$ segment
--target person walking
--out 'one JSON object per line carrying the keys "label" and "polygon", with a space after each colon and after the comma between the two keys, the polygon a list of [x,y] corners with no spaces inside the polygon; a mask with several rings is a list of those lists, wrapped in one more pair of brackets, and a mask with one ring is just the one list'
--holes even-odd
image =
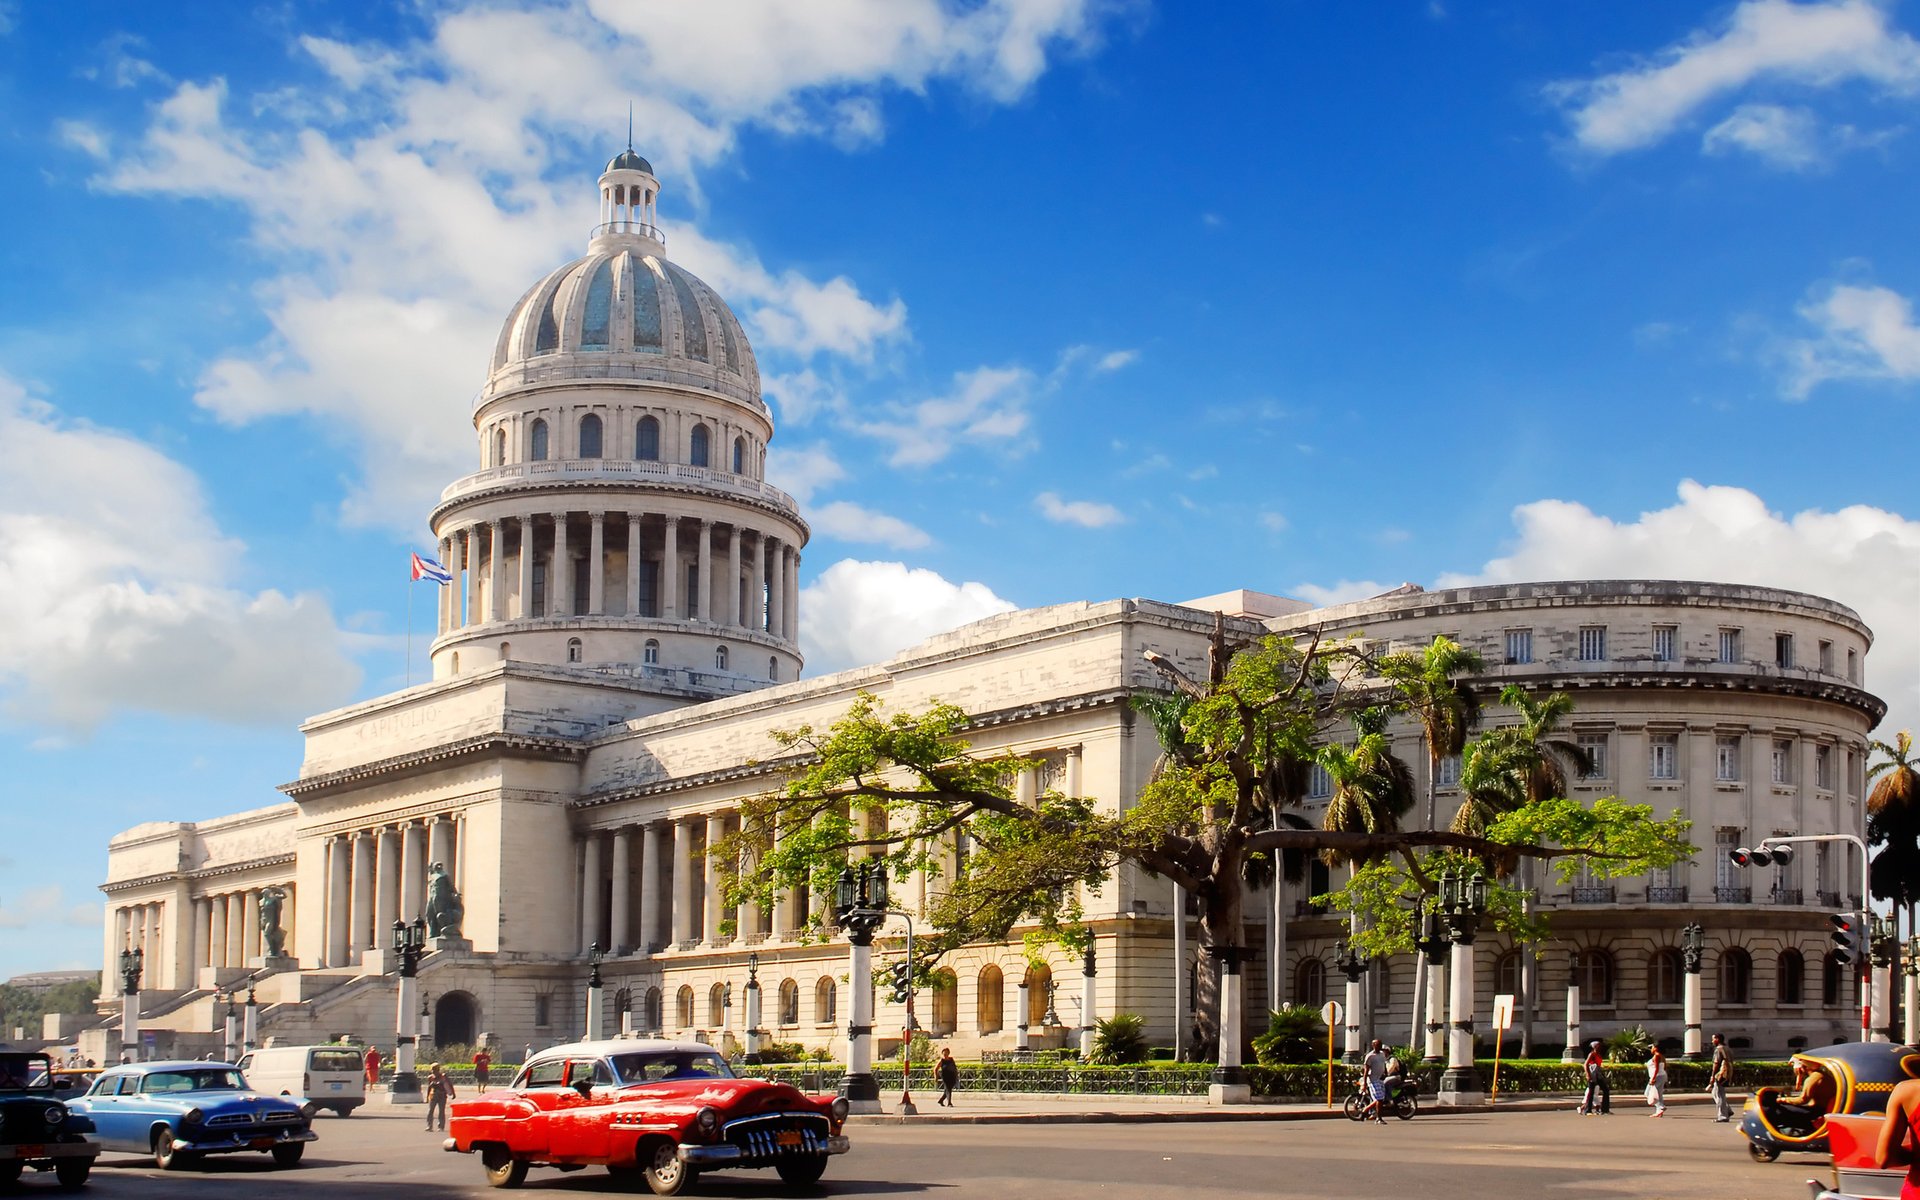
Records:
{"label": "person walking", "polygon": [[1600,1041],[1596,1040],[1591,1043],[1584,1065],[1587,1081],[1587,1087],[1580,1110],[1583,1115],[1611,1115],[1611,1093]]}
{"label": "person walking", "polygon": [[1727,1096],[1727,1090],[1731,1080],[1731,1057],[1721,1034],[1715,1033],[1712,1037],[1712,1055],[1709,1088],[1716,1110],[1716,1123],[1728,1123],[1731,1119],[1731,1110]]}
{"label": "person walking", "polygon": [[491,1056],[484,1047],[476,1050],[473,1056],[476,1088],[480,1090],[488,1089],[491,1063]]}
{"label": "person walking", "polygon": [[959,1074],[957,1062],[952,1058],[950,1048],[943,1047],[937,1065],[937,1078],[940,1088],[940,1096],[937,1103],[947,1106],[953,1106],[953,1092],[958,1082]]}
{"label": "person walking", "polygon": [[1647,1103],[1655,1109],[1651,1116],[1658,1118],[1665,1115],[1664,1089],[1667,1083],[1667,1073],[1666,1058],[1660,1047],[1656,1044],[1652,1048],[1647,1064],[1648,1081],[1645,1093]]}
{"label": "person walking", "polygon": [[1384,1124],[1386,1116],[1383,1105],[1386,1097],[1387,1059],[1381,1039],[1371,1039],[1369,1051],[1363,1062],[1363,1079],[1366,1085],[1369,1102],[1362,1111],[1361,1121],[1372,1117]]}
{"label": "person walking", "polygon": [[364,1058],[366,1086],[370,1089],[378,1083],[379,1073],[382,1057],[377,1048],[370,1046],[367,1050]]}
{"label": "person walking", "polygon": [[440,1064],[436,1063],[431,1066],[424,1084],[426,1106],[426,1127],[430,1130],[434,1129],[436,1113],[438,1117],[438,1128],[442,1131],[446,1130],[448,1102],[456,1093],[452,1082]]}

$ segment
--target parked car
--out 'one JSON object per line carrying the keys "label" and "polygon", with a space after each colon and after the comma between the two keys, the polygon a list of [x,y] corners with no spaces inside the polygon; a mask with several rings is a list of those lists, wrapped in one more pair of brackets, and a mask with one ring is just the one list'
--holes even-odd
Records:
{"label": "parked car", "polygon": [[365,1072],[361,1051],[350,1046],[334,1045],[265,1047],[247,1052],[237,1063],[249,1085],[260,1092],[288,1097],[300,1103],[310,1118],[320,1109],[330,1109],[343,1118],[365,1103]]}
{"label": "parked car", "polygon": [[28,1167],[38,1171],[53,1171],[61,1188],[74,1191],[85,1185],[100,1148],[85,1136],[94,1130],[87,1117],[70,1112],[55,1090],[52,1060],[44,1053],[0,1052],[0,1189],[14,1184]]}
{"label": "parked car", "polygon": [[787,1185],[811,1185],[822,1176],[829,1158],[851,1148],[842,1131],[848,1106],[843,1099],[807,1096],[788,1084],[736,1077],[724,1058],[704,1043],[649,1040],[616,1040],[558,1046],[533,1055],[509,1086],[453,1103],[445,1150],[479,1154],[489,1183],[496,1187],[520,1187],[533,1165],[570,1169],[603,1164],[617,1180],[634,1186],[643,1181],[659,1196],[676,1196],[709,1170],[773,1168]]}
{"label": "parked car", "polygon": [[291,1167],[301,1160],[306,1143],[317,1140],[300,1105],[287,1098],[263,1095],[251,1088],[236,1065],[197,1061],[122,1064],[103,1071],[86,1094],[69,1103],[73,1110],[89,1116],[102,1149],[149,1154],[163,1171],[194,1165],[203,1155],[247,1151],[269,1152],[278,1166]]}

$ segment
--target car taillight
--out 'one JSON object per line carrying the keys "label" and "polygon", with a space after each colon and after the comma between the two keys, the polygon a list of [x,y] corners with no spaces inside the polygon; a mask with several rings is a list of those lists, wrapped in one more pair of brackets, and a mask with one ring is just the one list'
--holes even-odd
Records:
{"label": "car taillight", "polygon": [[303,1094],[310,1096],[312,1089],[311,1077],[309,1073],[303,1073]]}

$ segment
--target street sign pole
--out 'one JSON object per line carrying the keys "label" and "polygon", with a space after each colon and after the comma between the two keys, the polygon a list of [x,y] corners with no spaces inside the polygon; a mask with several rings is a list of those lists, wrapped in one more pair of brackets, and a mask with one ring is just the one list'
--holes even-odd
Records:
{"label": "street sign pole", "polygon": [[1504,1031],[1512,1024],[1515,1001],[1514,994],[1502,994],[1494,996],[1492,1019],[1496,1032],[1496,1047],[1489,1104],[1497,1104],[1500,1066]]}
{"label": "street sign pole", "polygon": [[1340,1022],[1342,1011],[1340,1003],[1336,1001],[1327,1001],[1320,1012],[1328,1031],[1326,1102],[1330,1110],[1334,1104],[1334,1042],[1335,1030]]}

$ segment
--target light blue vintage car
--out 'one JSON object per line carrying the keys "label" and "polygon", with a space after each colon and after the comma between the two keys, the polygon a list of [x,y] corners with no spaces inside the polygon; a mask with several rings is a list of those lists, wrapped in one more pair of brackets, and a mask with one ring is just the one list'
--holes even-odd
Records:
{"label": "light blue vintage car", "polygon": [[269,1152],[278,1166],[291,1167],[300,1161],[306,1143],[317,1139],[299,1105],[285,1098],[260,1094],[250,1089],[240,1071],[233,1065],[194,1061],[125,1064],[105,1070],[85,1094],[68,1103],[71,1110],[92,1119],[95,1138],[105,1150],[150,1154],[163,1171],[189,1167],[206,1154],[251,1151]]}

